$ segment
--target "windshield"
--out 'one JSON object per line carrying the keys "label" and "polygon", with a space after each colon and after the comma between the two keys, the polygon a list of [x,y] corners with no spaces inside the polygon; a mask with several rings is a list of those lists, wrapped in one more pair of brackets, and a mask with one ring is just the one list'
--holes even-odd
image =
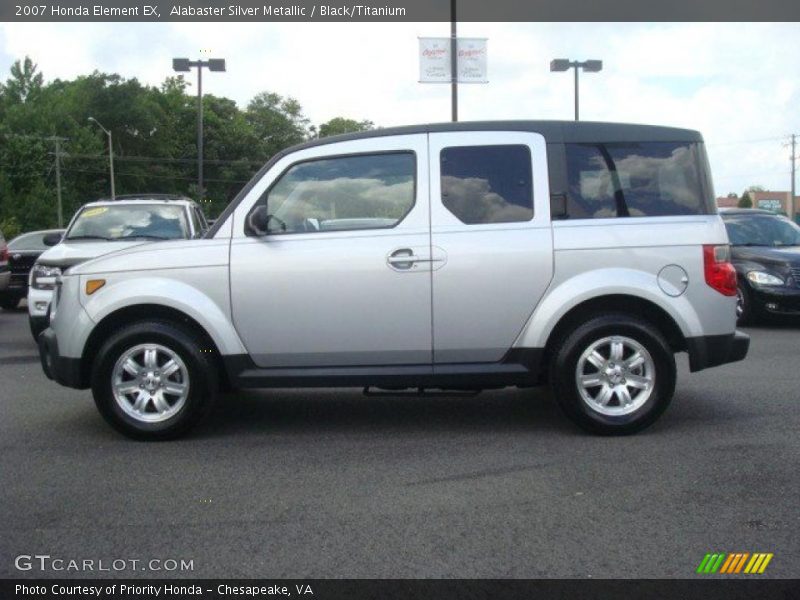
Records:
{"label": "windshield", "polygon": [[735,246],[766,246],[771,247],[800,246],[800,227],[787,219],[782,217],[766,215],[732,215],[723,217],[731,244]]}
{"label": "windshield", "polygon": [[91,206],[83,209],[70,228],[65,239],[69,240],[90,239],[109,240],[132,239],[182,239],[188,237],[188,228],[182,206],[159,204],[149,205],[145,204],[126,205]]}

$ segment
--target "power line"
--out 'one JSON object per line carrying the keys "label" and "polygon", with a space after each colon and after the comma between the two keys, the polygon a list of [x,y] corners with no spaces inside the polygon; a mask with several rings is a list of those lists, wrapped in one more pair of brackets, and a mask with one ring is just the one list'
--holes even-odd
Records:
{"label": "power line", "polygon": [[[159,175],[147,173],[132,173],[118,172],[117,175],[122,176],[149,178],[193,181],[197,178],[191,177],[164,175]],[[80,173],[91,173],[107,175],[107,171],[102,170],[65,168],[64,167],[63,172]],[[219,178],[215,179],[209,179],[207,178],[204,180],[209,181],[225,183],[246,183],[250,180],[226,179]]]}
{"label": "power line", "polygon": [[[149,157],[147,156],[123,156],[115,155],[115,161],[148,162],[152,162],[156,161],[170,163],[196,163],[196,158]],[[260,167],[267,161],[257,161],[246,159],[205,159],[204,164],[248,164]],[[106,155],[70,154],[64,158],[91,159],[106,159]]]}
{"label": "power line", "polygon": [[784,135],[778,136],[752,139],[731,141],[723,142],[718,142],[708,143],[705,145],[712,146],[722,146],[743,144],[760,143],[772,141],[778,141],[783,140],[787,137]]}

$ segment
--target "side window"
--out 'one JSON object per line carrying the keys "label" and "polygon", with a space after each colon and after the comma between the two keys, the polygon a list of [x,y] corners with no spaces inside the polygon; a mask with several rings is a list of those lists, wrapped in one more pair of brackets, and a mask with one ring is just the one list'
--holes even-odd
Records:
{"label": "side window", "polygon": [[196,209],[190,207],[188,211],[193,231],[193,236],[197,237],[201,231],[202,227],[197,214]]}
{"label": "side window", "polygon": [[532,164],[530,150],[526,145],[493,145],[489,146],[469,146],[444,148],[440,153],[442,204],[464,224],[478,224],[524,222],[533,219]]}
{"label": "side window", "polygon": [[570,218],[598,218],[640,216],[663,216],[705,214],[713,211],[709,208],[699,145],[694,143],[656,142],[637,143],[566,144],[568,180],[568,213]]}
{"label": "side window", "polygon": [[200,207],[195,207],[194,211],[195,213],[195,217],[198,223],[199,227],[199,231],[203,232],[208,229],[208,224],[204,214]]}
{"label": "side window", "polygon": [[392,153],[354,155],[308,161],[291,166],[266,194],[270,233],[291,233],[388,228],[394,227],[409,213],[415,201],[416,158],[414,152],[396,152]]}

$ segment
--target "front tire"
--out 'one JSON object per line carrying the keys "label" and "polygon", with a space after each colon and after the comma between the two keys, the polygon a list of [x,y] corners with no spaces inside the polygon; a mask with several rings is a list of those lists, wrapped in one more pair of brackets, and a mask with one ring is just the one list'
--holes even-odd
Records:
{"label": "front tire", "polygon": [[624,435],[634,433],[648,427],[666,410],[674,393],[676,370],[674,356],[663,336],[657,329],[645,321],[622,314],[610,314],[592,318],[568,332],[556,345],[550,365],[550,381],[557,403],[570,420],[586,431],[602,435]]}
{"label": "front tire", "polygon": [[17,296],[9,296],[5,295],[0,298],[0,308],[9,311],[15,310],[18,306],[21,298]]}
{"label": "front tire", "polygon": [[206,345],[191,331],[171,322],[161,321],[141,321],[126,327],[108,339],[98,352],[92,370],[91,381],[94,400],[102,416],[116,430],[131,438],[145,440],[162,440],[176,438],[186,433],[211,411],[218,387],[217,367],[208,353],[200,351]]}

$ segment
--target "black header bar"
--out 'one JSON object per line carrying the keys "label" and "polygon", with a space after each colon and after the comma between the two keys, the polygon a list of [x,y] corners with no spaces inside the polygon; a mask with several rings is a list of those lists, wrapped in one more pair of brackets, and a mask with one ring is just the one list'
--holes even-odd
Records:
{"label": "black header bar", "polygon": [[[178,21],[279,22],[283,21],[348,22],[433,22],[450,20],[450,0],[330,0],[325,2],[252,0],[230,0],[226,2],[202,0],[10,0],[0,3],[0,20],[12,22],[48,22]],[[665,21],[680,22],[703,21],[770,21],[775,22],[800,21],[800,2],[793,0],[609,0],[457,0],[458,20],[462,22],[588,22]]]}

